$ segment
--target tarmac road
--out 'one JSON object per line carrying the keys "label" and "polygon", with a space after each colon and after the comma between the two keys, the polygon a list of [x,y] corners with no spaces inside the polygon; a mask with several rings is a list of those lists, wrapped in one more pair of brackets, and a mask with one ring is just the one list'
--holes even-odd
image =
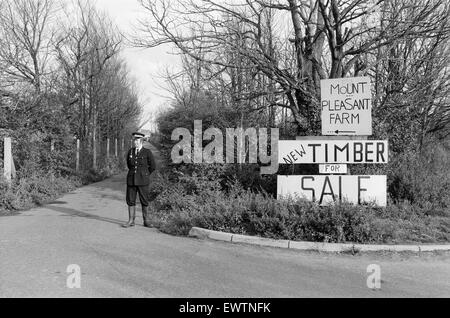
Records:
{"label": "tarmac road", "polygon": [[[63,196],[51,204],[23,212],[18,215],[0,217],[0,297],[344,297],[450,297],[450,254],[368,254],[353,256],[288,250],[170,236],[142,226],[141,209],[137,210],[137,226],[128,230],[119,226],[127,220],[125,197],[125,175],[121,174],[110,179],[83,187]],[[367,267],[371,264],[378,264],[381,270],[381,289],[373,290],[367,287]],[[70,264],[77,264],[81,270],[80,288],[67,288],[68,275],[67,269]]]}

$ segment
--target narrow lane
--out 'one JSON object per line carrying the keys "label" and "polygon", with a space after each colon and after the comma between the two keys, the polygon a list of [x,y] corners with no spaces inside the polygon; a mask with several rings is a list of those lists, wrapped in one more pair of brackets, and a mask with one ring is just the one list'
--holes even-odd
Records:
{"label": "narrow lane", "polygon": [[[450,297],[450,254],[429,255],[369,254],[356,256],[315,253],[201,240],[191,238],[170,236],[153,229],[143,228],[140,208],[138,208],[137,227],[125,229],[120,226],[127,218],[125,195],[125,173],[106,180],[80,188],[63,196],[51,204],[23,212],[15,216],[0,217],[0,297],[229,297],[411,297]],[[370,290],[365,283],[369,274],[365,271],[370,263],[381,265],[382,289],[376,291]],[[68,275],[66,271],[69,264],[78,264],[81,269],[81,289],[70,289],[66,285]]]}

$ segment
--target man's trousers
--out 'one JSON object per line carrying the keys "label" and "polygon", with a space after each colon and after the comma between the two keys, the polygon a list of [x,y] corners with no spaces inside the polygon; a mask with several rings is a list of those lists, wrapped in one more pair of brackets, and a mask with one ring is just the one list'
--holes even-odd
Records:
{"label": "man's trousers", "polygon": [[149,189],[149,185],[136,186],[128,185],[127,184],[126,197],[126,201],[128,206],[135,206],[136,204],[136,198],[138,192],[139,194],[139,198],[142,206],[148,206]]}

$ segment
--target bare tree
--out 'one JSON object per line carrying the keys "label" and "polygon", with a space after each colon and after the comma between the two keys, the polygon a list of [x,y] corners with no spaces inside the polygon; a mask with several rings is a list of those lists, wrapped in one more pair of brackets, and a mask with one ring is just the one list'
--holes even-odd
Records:
{"label": "bare tree", "polygon": [[[142,110],[135,85],[128,73],[128,67],[118,56],[121,46],[122,37],[116,26],[107,15],[99,12],[90,2],[83,0],[75,0],[71,2],[54,2],[50,0],[0,0],[0,128],[20,136],[32,136],[33,142],[20,147],[19,164],[29,162],[31,169],[57,169],[53,156],[58,156],[58,165],[61,158],[56,145],[61,146],[65,153],[61,171],[69,172],[73,163],[73,137],[81,139],[81,167],[87,169],[96,168],[97,156],[102,154],[103,139],[123,137],[138,126]],[[56,152],[47,153],[50,148]],[[104,158],[98,157],[98,163]]]}
{"label": "bare tree", "polygon": [[[450,13],[448,3],[443,6],[438,6],[442,11],[431,12],[426,19],[426,24],[430,26],[428,32],[419,32],[419,25],[411,35],[399,37],[384,47],[380,47],[372,54],[366,56],[365,63],[371,67],[367,71],[375,80],[375,119],[377,123],[379,135],[389,136],[393,149],[400,151],[405,148],[421,149],[427,136],[436,133],[442,138],[447,136],[449,128],[448,114],[450,105],[448,98],[450,94],[449,67]],[[424,8],[428,3],[415,2],[403,12],[404,18],[417,16],[424,13]],[[384,7],[382,23],[385,19],[398,18],[395,7],[400,6],[400,1],[393,1]]]}
{"label": "bare tree", "polygon": [[[273,88],[264,92],[255,92],[252,86],[241,97],[255,98],[263,94],[272,94],[271,102],[264,105],[266,107],[275,106],[289,109],[298,127],[298,134],[317,133],[320,126],[319,113],[320,79],[362,74],[369,74],[376,60],[372,58],[380,49],[388,47],[400,39],[413,39],[417,37],[434,37],[439,33],[448,33],[448,19],[449,5],[438,1],[394,0],[386,1],[364,0],[288,0],[284,1],[264,0],[252,1],[248,0],[230,3],[211,0],[186,0],[174,3],[164,0],[158,2],[141,0],[141,4],[149,14],[149,19],[141,22],[141,32],[134,40],[134,44],[141,47],[152,47],[171,42],[183,53],[198,61],[240,74],[254,71],[263,78],[273,81]],[[238,55],[240,59],[230,59],[229,52]]]}
{"label": "bare tree", "polygon": [[43,83],[43,77],[49,74],[49,64],[52,38],[54,33],[51,27],[51,22],[54,12],[54,7],[51,0],[6,0],[2,2],[0,13],[0,63],[2,71],[7,80],[13,82],[19,82],[31,84],[36,94],[41,94]]}
{"label": "bare tree", "polygon": [[55,41],[55,48],[59,62],[65,74],[65,86],[69,95],[68,106],[77,105],[79,120],[78,136],[81,138],[84,148],[92,149],[94,166],[96,162],[98,137],[101,133],[99,124],[99,115],[103,106],[101,95],[104,86],[102,82],[105,78],[104,74],[110,61],[118,52],[120,48],[121,38],[120,34],[107,17],[100,14],[93,6],[82,0],[74,2],[74,8],[65,13],[65,22],[61,23],[60,31]]}

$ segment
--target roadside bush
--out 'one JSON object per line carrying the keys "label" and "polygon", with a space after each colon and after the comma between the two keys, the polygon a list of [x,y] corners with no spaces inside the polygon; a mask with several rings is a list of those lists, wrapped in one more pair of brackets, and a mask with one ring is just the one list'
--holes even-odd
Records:
{"label": "roadside bush", "polygon": [[166,175],[158,175],[151,189],[155,199],[152,203],[152,214],[153,222],[161,231],[176,235],[186,235],[193,226],[239,234],[245,234],[278,239],[303,240],[325,242],[388,243],[411,242],[450,242],[450,215],[431,215],[428,208],[405,202],[382,208],[369,205],[358,206],[346,203],[342,203],[326,206],[320,206],[314,203],[295,198],[284,200],[277,200],[270,194],[264,191],[256,192],[245,188],[236,177],[227,180],[224,191],[218,179],[206,178],[214,169],[210,167],[211,171],[189,175],[181,174],[175,182]]}
{"label": "roadside bush", "polygon": [[113,175],[118,173],[122,170],[120,166],[119,159],[114,157],[105,158],[98,169],[94,169],[92,168],[86,171],[80,171],[75,175],[80,179],[82,184],[85,185],[92,183],[101,181],[112,176]]}
{"label": "roadside bush", "polygon": [[9,211],[14,211],[27,209],[37,205],[42,205],[55,199],[62,194],[73,190],[77,187],[91,183],[100,181],[105,179],[120,171],[119,166],[118,158],[111,158],[110,160],[106,160],[102,166],[97,170],[93,169],[70,176],[57,173],[53,170],[45,172],[37,168],[36,163],[32,160],[27,160],[23,161],[21,168],[17,173],[17,178],[12,181],[11,186],[9,186],[3,177],[3,173],[0,168],[1,175],[0,178],[0,211],[3,215]]}
{"label": "roadside bush", "polygon": [[301,240],[327,242],[369,242],[375,240],[373,230],[371,226],[373,218],[373,214],[369,212],[367,207],[355,206],[344,203],[321,207],[315,203],[299,199],[292,198],[286,201],[279,201],[267,196],[256,195],[251,202],[248,210],[244,212],[244,218],[246,225],[246,233],[252,235],[257,235],[277,239]]}
{"label": "roadside bush", "polygon": [[111,156],[111,157],[104,159],[100,168],[100,173],[107,177],[109,177],[119,172],[120,171],[119,166],[119,159],[120,158]]}
{"label": "roadside bush", "polygon": [[75,178],[68,178],[54,175],[49,173],[47,174],[34,174],[28,177],[19,179],[13,181],[10,188],[4,179],[0,179],[0,210],[6,211],[21,210],[29,208],[35,205],[40,205],[55,199],[57,197],[62,193],[70,191],[74,189],[81,184],[79,180]]}
{"label": "roadside bush", "polygon": [[448,172],[450,168],[450,159],[449,152],[438,146],[430,146],[421,153],[410,152],[400,155],[394,159],[391,165],[389,191],[395,203],[403,199],[430,210],[442,210],[450,207],[450,175]]}
{"label": "roadside bush", "polygon": [[389,163],[386,165],[350,165],[351,174],[387,174],[387,190],[389,197],[391,203],[396,205],[406,203],[410,203],[414,206],[420,207],[421,211],[428,215],[444,216],[449,214],[450,204],[450,175],[448,172],[450,168],[450,147],[444,143],[431,143],[423,147],[421,152],[409,150],[401,154],[390,154]]}

